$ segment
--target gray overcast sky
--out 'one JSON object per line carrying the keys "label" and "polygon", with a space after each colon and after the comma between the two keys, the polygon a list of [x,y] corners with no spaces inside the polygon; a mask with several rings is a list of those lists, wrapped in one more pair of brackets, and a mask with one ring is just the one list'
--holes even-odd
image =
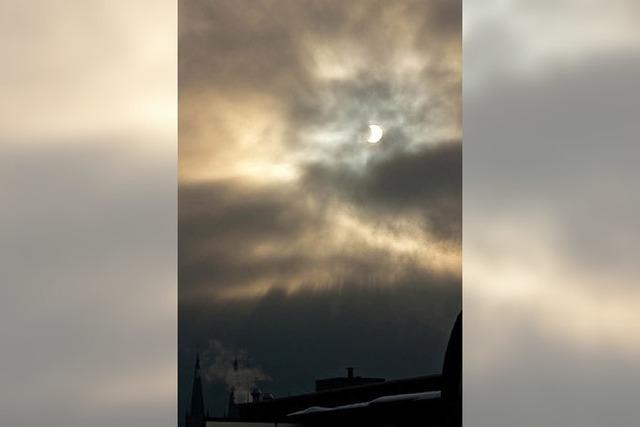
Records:
{"label": "gray overcast sky", "polygon": [[464,196],[465,420],[475,427],[547,426],[584,427],[633,425],[639,417],[637,401],[639,345],[636,332],[640,327],[638,277],[640,199],[635,188],[640,180],[637,164],[640,102],[637,77],[640,73],[640,35],[636,29],[640,10],[636,1],[618,0],[607,2],[566,0],[557,2],[465,0],[464,111]]}

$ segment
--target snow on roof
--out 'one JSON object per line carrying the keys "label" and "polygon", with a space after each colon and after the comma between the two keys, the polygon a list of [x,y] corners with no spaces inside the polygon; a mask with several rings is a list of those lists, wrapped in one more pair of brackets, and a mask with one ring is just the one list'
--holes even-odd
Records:
{"label": "snow on roof", "polygon": [[294,416],[326,412],[346,410],[361,408],[369,406],[389,403],[393,402],[426,400],[437,399],[441,397],[441,391],[427,391],[429,392],[424,392],[405,394],[391,395],[379,397],[370,401],[345,405],[329,408],[325,407],[313,406],[300,411],[294,412],[287,415],[289,416]]}

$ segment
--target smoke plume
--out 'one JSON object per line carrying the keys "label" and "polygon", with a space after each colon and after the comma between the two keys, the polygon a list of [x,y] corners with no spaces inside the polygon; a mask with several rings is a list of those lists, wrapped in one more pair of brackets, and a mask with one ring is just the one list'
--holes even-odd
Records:
{"label": "smoke plume", "polygon": [[204,363],[204,374],[207,380],[212,381],[217,381],[225,383],[229,391],[234,391],[234,403],[245,403],[251,401],[251,392],[258,381],[267,381],[271,379],[260,367],[250,367],[248,354],[246,350],[230,347],[217,340],[215,340],[210,343],[208,348],[203,355]]}

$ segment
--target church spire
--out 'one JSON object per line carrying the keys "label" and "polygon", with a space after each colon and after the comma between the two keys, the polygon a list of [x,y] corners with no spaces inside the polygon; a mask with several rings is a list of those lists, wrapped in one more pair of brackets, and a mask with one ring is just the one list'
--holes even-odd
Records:
{"label": "church spire", "polygon": [[199,354],[197,354],[194,372],[194,376],[189,413],[189,417],[193,419],[204,419],[205,415],[204,399],[203,396]]}

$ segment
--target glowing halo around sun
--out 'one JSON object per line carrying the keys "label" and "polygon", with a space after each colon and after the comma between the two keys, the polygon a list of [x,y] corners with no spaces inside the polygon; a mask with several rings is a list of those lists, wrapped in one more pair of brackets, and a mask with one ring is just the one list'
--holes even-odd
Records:
{"label": "glowing halo around sun", "polygon": [[368,124],[369,130],[369,135],[367,139],[367,143],[375,144],[379,142],[382,138],[383,134],[383,130],[381,126],[373,124],[369,125]]}

